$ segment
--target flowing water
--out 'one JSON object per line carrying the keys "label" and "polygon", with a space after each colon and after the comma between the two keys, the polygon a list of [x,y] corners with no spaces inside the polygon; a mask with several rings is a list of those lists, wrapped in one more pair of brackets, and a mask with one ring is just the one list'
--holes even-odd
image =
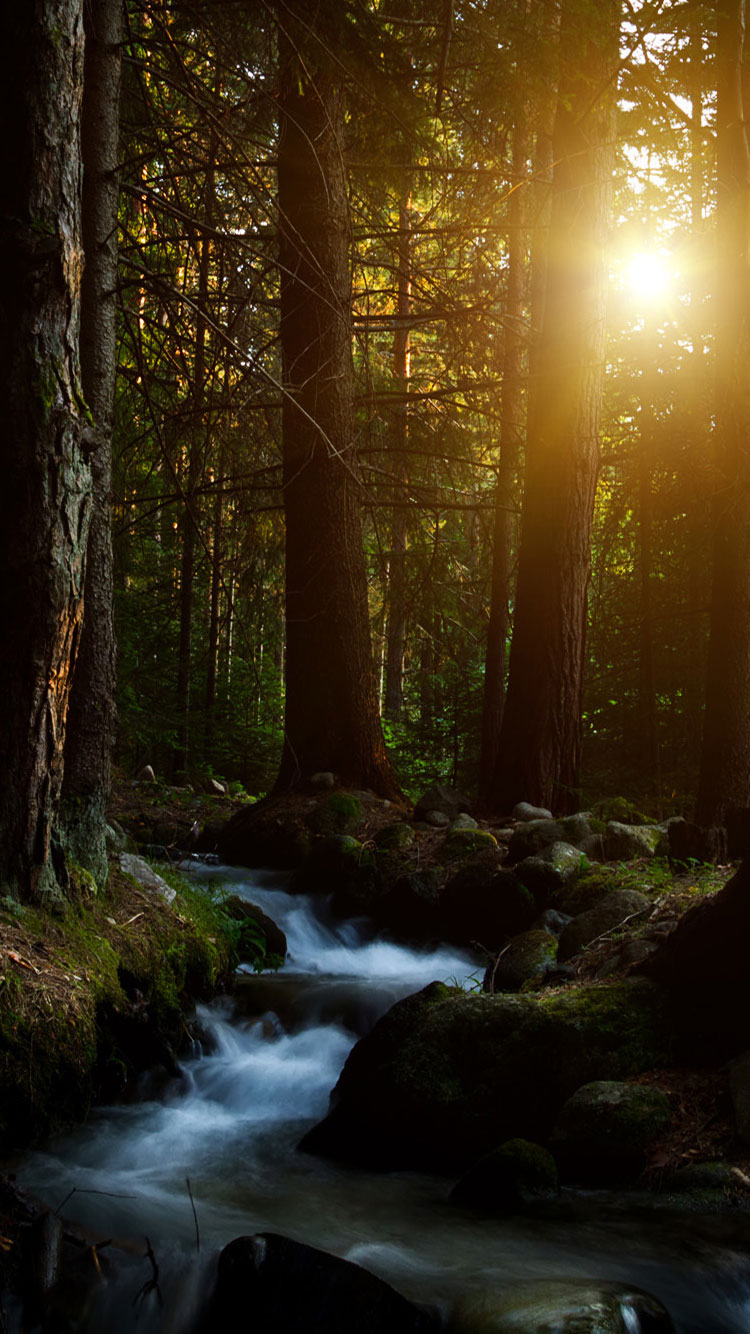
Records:
{"label": "flowing water", "polygon": [[[750,1330],[750,1265],[746,1244],[750,1226],[707,1218],[677,1218],[651,1211],[632,1216],[621,1200],[603,1196],[576,1199],[574,1216],[490,1221],[448,1204],[451,1181],[410,1173],[377,1174],[348,1169],[295,1151],[301,1135],[325,1113],[330,1093],[353,1041],[398,999],[436,979],[465,982],[478,972],[476,960],[447,947],[421,952],[372,936],[366,922],[333,923],[319,902],[286,894],[280,875],[219,867],[201,872],[201,881],[213,880],[260,905],[288,934],[289,960],[279,975],[241,976],[236,996],[199,1008],[200,1023],[210,1042],[183,1065],[182,1077],[128,1105],[99,1110],[84,1127],[23,1160],[19,1180],[53,1208],[59,1207],[101,1235],[133,1239],[132,1256],[100,1290],[82,1328],[91,1334],[157,1330],[185,1334],[220,1247],[236,1236],[261,1231],[277,1231],[352,1259],[384,1277],[408,1297],[446,1308],[462,1291],[559,1276],[626,1280],[652,1292],[668,1306],[679,1334],[732,1334]],[[153,1291],[135,1299],[154,1272],[143,1256],[143,1237],[150,1240],[166,1305],[161,1309]]]}

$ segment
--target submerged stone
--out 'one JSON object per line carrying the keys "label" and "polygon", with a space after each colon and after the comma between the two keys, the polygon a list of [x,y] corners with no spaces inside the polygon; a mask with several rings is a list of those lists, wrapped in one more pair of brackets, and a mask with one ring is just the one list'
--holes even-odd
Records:
{"label": "submerged stone", "polygon": [[674,1327],[668,1312],[660,1301],[644,1291],[624,1284],[602,1280],[566,1279],[552,1279],[507,1285],[501,1290],[490,1290],[472,1294],[458,1302],[448,1322],[447,1334],[631,1334],[635,1331],[651,1334],[673,1334]]}

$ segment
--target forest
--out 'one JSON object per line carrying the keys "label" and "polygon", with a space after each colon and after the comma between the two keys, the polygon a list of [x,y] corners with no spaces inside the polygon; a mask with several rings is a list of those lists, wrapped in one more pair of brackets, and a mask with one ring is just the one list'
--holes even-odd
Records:
{"label": "forest", "polygon": [[[94,1115],[80,1135],[27,1154],[16,1179],[0,1174],[0,1333],[185,1329],[244,1328],[248,1292],[256,1329],[473,1334],[542,1329],[733,1334],[750,1310],[750,1276],[727,1243],[745,1237],[750,1195],[750,1057],[746,1030],[750,860],[750,812],[750,88],[745,0],[9,0],[0,64],[15,125],[3,137],[0,476],[0,1162]],[[453,1278],[437,1218],[451,1207],[467,1251]],[[512,1297],[483,1297],[492,1245],[504,1253]],[[186,1289],[185,1183],[197,1258],[203,1230],[213,1248]],[[146,1253],[107,1257],[111,1237],[143,1235]],[[624,1223],[619,1191],[642,1192]],[[574,1250],[593,1257],[585,1290]],[[578,1191],[611,1192],[589,1211]],[[411,1235],[435,1251],[410,1260]],[[58,1217],[74,1195],[75,1226]],[[712,1276],[732,1272],[720,1300]]]}

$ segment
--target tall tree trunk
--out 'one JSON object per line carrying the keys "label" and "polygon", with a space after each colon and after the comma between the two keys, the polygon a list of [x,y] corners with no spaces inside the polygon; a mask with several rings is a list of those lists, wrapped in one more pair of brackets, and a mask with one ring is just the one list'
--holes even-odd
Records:
{"label": "tall tree trunk", "polygon": [[284,499],[286,523],[286,732],[276,790],[291,788],[315,771],[332,770],[345,782],[371,787],[384,796],[398,795],[381,734],[370,636],[355,444],[347,183],[343,160],[344,102],[340,72],[326,52],[336,48],[336,6],[322,7],[312,13],[302,0],[284,4],[280,27],[281,129],[278,157],[278,186],[280,219],[281,335],[285,392],[282,418]]}
{"label": "tall tree trunk", "polygon": [[653,508],[651,459],[655,441],[655,418],[649,383],[650,377],[647,373],[644,377],[644,395],[640,415],[640,437],[638,443],[638,531],[639,615],[638,657],[639,667],[637,729],[639,740],[639,765],[646,789],[660,801],[661,793],[653,630]]}
{"label": "tall tree trunk", "polygon": [[504,323],[499,467],[497,477],[493,537],[491,598],[485,664],[479,782],[479,797],[482,806],[490,806],[505,696],[506,646],[509,637],[513,563],[517,524],[516,517],[523,431],[523,356],[526,339],[523,324],[525,277],[525,188],[528,165],[528,128],[526,115],[523,111],[514,133],[509,219],[508,268]]}
{"label": "tall tree trunk", "polygon": [[598,8],[595,25],[577,0],[565,0],[561,24],[561,74],[554,135],[554,178],[544,322],[530,392],[526,477],[516,610],[507,697],[501,732],[493,804],[507,810],[521,798],[560,810],[575,806],[578,780],[587,594],[592,519],[599,453],[598,439],[604,358],[606,282],[603,248],[609,212],[613,158],[615,83],[619,27],[616,0]]}
{"label": "tall tree trunk", "polygon": [[750,148],[747,125],[750,103],[743,61],[747,59],[744,0],[722,0],[718,14],[716,364],[715,488],[712,517],[713,576],[705,717],[696,813],[698,823],[708,826],[723,823],[730,808],[750,804],[750,377]]}
{"label": "tall tree trunk", "polygon": [[385,664],[385,714],[393,720],[400,719],[403,709],[403,682],[407,608],[408,604],[406,558],[408,539],[408,412],[407,395],[410,375],[411,250],[410,243],[410,195],[406,191],[399,205],[399,233],[397,263],[397,306],[393,350],[393,375],[397,394],[401,396],[392,412],[392,436],[389,454],[390,470],[393,475],[394,506],[391,513],[388,591],[388,611]]}
{"label": "tall tree trunk", "polygon": [[79,368],[79,294],[82,259],[80,228],[80,113],[84,63],[82,0],[30,4],[27,0],[11,0],[5,11],[0,73],[7,104],[14,109],[14,126],[1,137],[0,174],[3,182],[2,245],[2,284],[0,288],[0,394],[4,408],[0,428],[0,699],[0,886],[27,899],[56,891],[65,881],[64,861],[54,834],[63,770],[63,752],[70,688],[81,632],[86,549],[91,503],[90,433],[86,429]]}
{"label": "tall tree trunk", "polygon": [[111,785],[111,757],[116,725],[116,656],[113,617],[113,563],[111,517],[112,427],[117,356],[116,319],[119,98],[123,28],[122,0],[90,0],[83,13],[86,38],[82,133],[84,174],[82,215],[85,262],[81,290],[81,369],[83,392],[97,432],[92,457],[93,502],[85,583],[85,610],[80,650],[73,681],[64,756],[63,817],[65,842],[72,858],[92,872],[100,885],[106,881],[108,865],[105,837],[106,806]]}

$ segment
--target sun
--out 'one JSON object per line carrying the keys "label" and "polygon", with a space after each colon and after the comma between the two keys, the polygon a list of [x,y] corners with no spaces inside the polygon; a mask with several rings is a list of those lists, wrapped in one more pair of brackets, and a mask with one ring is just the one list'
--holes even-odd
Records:
{"label": "sun", "polygon": [[669,287],[671,275],[668,261],[665,256],[656,252],[640,252],[634,254],[626,264],[625,268],[627,285],[635,297],[641,301],[656,301],[664,297]]}

